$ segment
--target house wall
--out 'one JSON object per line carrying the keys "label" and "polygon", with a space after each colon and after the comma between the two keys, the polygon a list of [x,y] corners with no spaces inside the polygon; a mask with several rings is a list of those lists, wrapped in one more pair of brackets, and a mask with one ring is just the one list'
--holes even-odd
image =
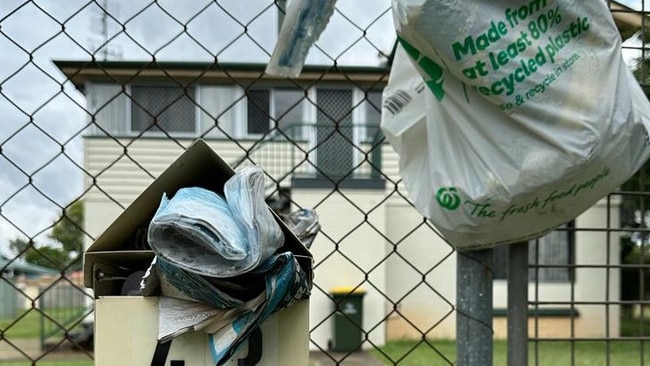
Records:
{"label": "house wall", "polygon": [[[362,347],[370,349],[373,345],[384,344],[386,340],[386,329],[383,323],[388,303],[384,295],[387,290],[387,266],[384,262],[388,248],[383,235],[386,223],[386,209],[380,202],[384,196],[372,190],[347,190],[333,194],[330,189],[325,190],[313,189],[293,189],[291,198],[303,207],[314,208],[319,216],[319,222],[325,235],[319,234],[311,247],[315,265],[314,275],[317,287],[312,290],[310,316],[312,349],[317,350],[316,344],[322,346],[328,344],[334,333],[334,304],[329,296],[332,289],[339,287],[350,287],[364,290],[362,324],[371,343],[365,342]],[[371,212],[366,219],[365,212]]]}
{"label": "house wall", "polygon": [[[292,199],[304,207],[315,208],[326,236],[320,234],[312,247],[316,265],[315,271],[317,286],[311,300],[311,318],[312,338],[321,346],[332,337],[332,303],[326,295],[334,286],[359,286],[366,291],[363,322],[369,338],[375,344],[382,344],[386,339],[421,338],[423,333],[432,338],[453,338],[455,334],[455,318],[454,314],[456,261],[454,251],[433,232],[429,224],[403,199],[394,195],[381,205],[387,191],[393,193],[399,179],[397,158],[390,145],[383,148],[382,173],[387,175],[386,191],[368,190],[348,190],[332,193],[330,189],[292,189]],[[192,143],[191,139],[175,140],[141,138],[133,141],[127,139],[85,138],[85,166],[87,170],[85,204],[86,231],[96,237],[165,169]],[[612,267],[607,271],[601,269],[577,268],[574,285],[541,283],[537,289],[529,286],[529,298],[541,301],[583,301],[600,302],[617,299],[619,295],[619,270]],[[573,330],[575,336],[602,337],[607,330],[604,318],[609,313],[609,337],[618,335],[619,307],[615,305],[579,304],[574,306],[579,313],[572,329],[569,318],[540,318],[538,335],[568,337]],[[576,233],[576,264],[616,264],[618,260],[618,234],[600,232],[582,231]],[[605,221],[609,213],[610,228],[619,223],[617,205],[608,207],[602,202],[577,218],[576,227],[608,227]],[[218,141],[212,140],[208,143],[226,162],[233,163],[243,157],[242,146],[247,149],[247,142]],[[494,281],[494,308],[506,308],[506,287],[504,281]],[[290,166],[295,160],[294,151],[289,150],[272,158]],[[505,337],[505,319],[496,317],[494,325],[496,337]],[[402,185],[398,184],[399,192],[406,195]],[[128,156],[123,154],[124,146],[128,146]],[[363,220],[365,212],[369,212],[367,222]],[[397,252],[393,246],[388,243],[398,243]],[[284,169],[282,165],[268,169]],[[364,271],[369,273],[366,283]]]}
{"label": "house wall", "polygon": [[[620,232],[592,231],[576,231],[576,255],[578,265],[591,265],[600,266],[600,268],[576,268],[575,302],[590,302],[595,304],[580,306],[581,316],[584,320],[575,327],[576,336],[587,337],[593,335],[615,337],[619,336],[620,322],[620,306],[613,304],[596,304],[600,302],[608,301],[617,302],[620,298],[620,268],[603,269],[603,264],[615,266],[620,265]],[[601,200],[600,202],[578,218],[577,225],[582,228],[618,228],[620,223],[619,210],[620,202],[613,202],[609,208],[605,200]],[[609,322],[605,321],[607,315]]]}
{"label": "house wall", "polygon": [[[447,244],[425,227],[412,232],[412,228],[423,222],[421,216],[402,200],[392,200],[388,202],[386,233],[391,242],[398,242],[399,256],[389,256],[387,263],[387,294],[390,299],[401,299],[400,306],[389,316],[387,324],[387,339],[420,338],[423,333],[432,338],[455,338],[455,315],[452,311],[456,300],[456,256]],[[529,330],[531,336],[546,337],[615,337],[619,335],[620,305],[601,304],[606,301],[617,301],[620,293],[620,272],[618,268],[602,269],[603,262],[615,267],[619,262],[619,234],[600,231],[576,231],[575,246],[575,279],[573,286],[569,283],[529,283],[528,295],[531,301],[550,302],[546,307],[570,310],[572,301],[577,303],[573,307],[578,313],[571,326],[570,316],[531,318]],[[607,200],[602,200],[576,219],[576,228],[592,228],[615,227],[619,224],[618,201],[607,207]],[[498,309],[507,309],[507,281],[496,280],[493,287],[493,308]],[[493,327],[495,338],[507,337],[506,317],[495,317]],[[600,268],[580,268],[579,265],[598,265]]]}
{"label": "house wall", "polygon": [[[158,176],[188,147],[193,143],[194,139],[179,139],[172,141],[160,138],[116,139],[90,137],[84,139],[85,168],[88,172],[84,179],[84,186],[87,191],[83,197],[87,220],[85,228],[92,237],[100,235],[113,220]],[[242,141],[212,140],[208,143],[225,161],[231,164],[245,157],[244,149],[251,149],[253,141]],[[287,166],[297,159],[305,160],[295,155],[299,145],[292,148],[275,149],[271,160],[284,163],[267,166],[261,165],[267,173],[272,174],[279,171],[286,172],[290,170]],[[252,149],[253,152],[250,156],[253,161],[265,161],[267,151],[263,149]],[[87,236],[85,245],[90,245],[94,239]],[[303,163],[296,171],[300,173],[307,164]],[[282,184],[289,185],[288,177]],[[128,155],[123,152],[128,146]]]}
{"label": "house wall", "polygon": [[453,338],[455,334],[455,317],[453,311],[456,294],[455,282],[456,262],[453,249],[435,234],[417,211],[401,199],[391,199],[387,205],[387,214],[386,235],[391,243],[397,243],[396,254],[387,259],[387,296],[392,299],[399,299],[399,304],[390,315],[387,322],[387,339],[420,338],[424,334],[432,338]]}

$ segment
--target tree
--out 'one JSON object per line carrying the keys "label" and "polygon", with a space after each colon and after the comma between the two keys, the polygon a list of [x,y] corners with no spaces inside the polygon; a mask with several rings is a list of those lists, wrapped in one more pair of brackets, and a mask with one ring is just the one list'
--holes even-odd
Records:
{"label": "tree", "polygon": [[[632,71],[637,80],[641,83],[641,85],[647,94],[646,84],[650,81],[650,59],[648,51],[644,50],[641,51],[641,55],[635,59],[635,64]],[[632,37],[636,37],[639,43],[643,44],[647,44],[650,40],[650,32],[643,31],[638,34]]]}
{"label": "tree", "polygon": [[37,246],[35,242],[31,241],[27,241],[19,238],[15,238],[9,242],[10,249],[16,254],[20,256],[28,263],[48,268],[59,270],[63,269],[68,266],[70,259],[67,253],[60,248],[52,246]]}
{"label": "tree", "polygon": [[18,238],[14,238],[16,239],[11,240],[9,244],[10,249],[14,254],[19,255],[23,254],[31,245],[31,243],[27,241]]}
{"label": "tree", "polygon": [[81,268],[81,254],[83,251],[83,201],[74,201],[63,213],[60,218],[53,223],[52,232],[47,236],[54,241],[54,244],[43,245],[39,245],[32,240],[27,241],[19,238],[11,240],[9,245],[11,250],[17,255],[21,256],[27,262],[33,264],[58,270],[76,270]]}
{"label": "tree", "polygon": [[61,217],[55,224],[49,236],[52,239],[57,241],[62,244],[64,250],[72,255],[77,255],[83,252],[83,202],[79,200],[71,204]]}

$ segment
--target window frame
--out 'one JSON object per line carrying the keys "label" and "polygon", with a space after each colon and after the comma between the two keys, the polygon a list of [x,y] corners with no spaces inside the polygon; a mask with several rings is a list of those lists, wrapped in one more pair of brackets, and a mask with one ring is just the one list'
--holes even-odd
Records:
{"label": "window frame", "polygon": [[[360,95],[362,106],[362,115],[359,120],[359,124],[364,128],[359,128],[360,143],[371,143],[371,144],[375,142],[375,136],[371,132],[372,127],[376,127],[378,131],[380,126],[381,120],[381,100],[383,92],[383,89],[379,88],[369,88],[365,89],[360,89],[361,95]],[[376,125],[371,125],[369,119],[369,108],[373,108],[370,99],[365,96],[370,96],[370,93],[378,93],[380,98],[380,102],[378,106],[377,105],[380,119]]]}
{"label": "window frame", "polygon": [[[268,92],[268,128],[267,133],[273,129],[278,118],[276,100],[278,91],[283,90],[292,90],[300,92],[302,94],[307,94],[300,104],[293,108],[302,108],[300,112],[302,116],[299,124],[297,130],[298,137],[293,137],[300,140],[306,139],[305,132],[305,126],[309,125],[311,121],[315,118],[315,106],[306,101],[312,97],[311,86],[305,93],[305,89],[293,86],[270,85],[266,86],[257,86],[246,88],[245,92],[246,102],[245,111],[242,126],[241,137],[248,138],[258,138],[265,135],[263,134],[249,132],[249,99],[250,92],[260,91],[264,91]],[[311,112],[313,108],[314,113]]]}
{"label": "window frame", "polygon": [[[539,264],[531,261],[531,257],[537,255],[533,252],[537,246],[532,244],[539,243],[539,241],[542,237],[528,241],[529,248],[528,277],[529,284],[554,284],[558,285],[565,284],[573,284],[575,281],[575,266],[576,262],[575,253],[575,222],[571,221],[562,227],[559,227],[546,235],[557,232],[563,232],[566,236],[566,243],[568,263],[562,264]],[[557,280],[539,279],[531,275],[531,272],[536,270],[537,266],[550,266],[559,266],[551,268],[556,270],[563,269],[568,271],[567,276],[568,280]],[[509,245],[505,245],[494,249],[496,251],[500,251],[504,259],[505,266],[493,266],[494,281],[507,282],[508,277],[507,270],[508,256],[509,250]]]}

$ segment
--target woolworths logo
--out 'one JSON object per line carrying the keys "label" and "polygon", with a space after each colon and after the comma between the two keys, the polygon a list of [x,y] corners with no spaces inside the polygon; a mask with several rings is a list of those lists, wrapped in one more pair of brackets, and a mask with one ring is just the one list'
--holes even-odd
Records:
{"label": "woolworths logo", "polygon": [[443,187],[437,190],[436,199],[439,204],[444,208],[450,210],[455,210],[460,206],[461,200],[457,193],[457,189],[454,187]]}
{"label": "woolworths logo", "polygon": [[402,38],[398,36],[398,40],[408,54],[428,76],[428,78],[425,78],[425,83],[434,95],[439,102],[444,98],[445,92],[443,88],[443,69],[433,61],[420,53],[417,49]]}

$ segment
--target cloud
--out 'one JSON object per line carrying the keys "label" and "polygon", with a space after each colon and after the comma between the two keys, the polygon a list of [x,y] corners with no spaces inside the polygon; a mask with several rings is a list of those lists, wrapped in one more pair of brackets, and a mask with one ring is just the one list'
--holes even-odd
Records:
{"label": "cloud", "polygon": [[648,10],[650,6],[650,2],[646,0],[618,0],[618,2],[633,9],[638,10],[642,10],[643,7],[646,11]]}
{"label": "cloud", "polygon": [[[277,10],[273,0],[197,0],[185,1],[113,0],[89,2],[85,0],[37,0],[28,2],[8,0],[0,2],[0,78],[0,188],[0,250],[10,239],[20,236],[35,236],[43,242],[53,221],[61,215],[61,208],[80,196],[83,191],[83,145],[81,136],[86,127],[85,98],[68,83],[51,60],[91,60],[93,52],[106,43],[109,60],[201,61],[212,62],[216,58],[221,62],[267,62],[277,39]],[[345,65],[376,65],[380,60],[377,56],[378,51],[389,52],[394,40],[389,0],[338,0],[338,11],[317,44],[320,49],[312,50],[306,63],[332,64],[332,58]],[[109,14],[101,9],[105,3]],[[95,57],[103,58],[101,51]]]}

